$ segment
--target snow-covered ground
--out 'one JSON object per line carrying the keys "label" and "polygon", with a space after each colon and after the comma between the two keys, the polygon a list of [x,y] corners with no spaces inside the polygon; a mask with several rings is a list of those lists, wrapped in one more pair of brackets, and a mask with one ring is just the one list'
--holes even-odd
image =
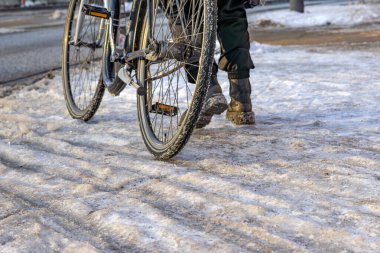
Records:
{"label": "snow-covered ground", "polygon": [[[167,162],[157,161],[147,152],[140,136],[136,114],[134,88],[128,88],[118,97],[106,96],[95,118],[88,123],[72,120],[66,112],[59,75],[52,80],[46,79],[0,100],[0,252],[116,252],[153,251],[172,252],[378,252],[380,245],[380,75],[379,68],[380,52],[353,51],[281,47],[252,44],[252,54],[257,66],[252,74],[253,92],[252,97],[257,118],[256,126],[236,127],[224,119],[225,115],[215,117],[212,123],[204,129],[196,130],[184,150],[172,160]],[[225,73],[220,73],[219,78],[227,97],[228,85]]]}
{"label": "snow-covered ground", "polygon": [[14,28],[2,28],[4,27],[0,28],[0,34],[7,34],[19,32],[24,32],[24,29]]}
{"label": "snow-covered ground", "polygon": [[308,27],[332,25],[335,26],[351,26],[366,23],[370,24],[374,22],[379,22],[380,16],[380,3],[377,1],[371,4],[361,4],[357,1],[347,2],[344,3],[308,6],[305,7],[305,13],[292,12],[286,9],[267,12],[257,13],[249,17],[249,22],[255,24],[262,26],[280,26],[297,28],[300,27]]}

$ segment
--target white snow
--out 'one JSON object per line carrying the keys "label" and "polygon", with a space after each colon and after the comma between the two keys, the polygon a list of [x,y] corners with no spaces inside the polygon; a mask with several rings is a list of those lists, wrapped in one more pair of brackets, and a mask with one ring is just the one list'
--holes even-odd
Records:
{"label": "white snow", "polygon": [[42,5],[47,5],[48,1],[46,0],[34,0],[36,1],[30,0],[26,0],[25,3],[26,4],[21,6],[24,7],[30,7]]}
{"label": "white snow", "polygon": [[56,20],[64,19],[66,16],[67,11],[65,10],[55,10],[51,15],[49,18],[49,19]]}
{"label": "white snow", "polygon": [[[235,127],[224,119],[225,115],[215,117],[210,125],[194,132],[190,141],[180,154],[169,162],[155,161],[147,151],[140,136],[136,113],[135,90],[129,86],[119,97],[114,98],[107,94],[96,116],[88,123],[71,119],[66,112],[61,85],[61,77],[57,76],[52,80],[46,79],[0,100],[0,252],[121,252],[146,251],[183,252],[378,252],[380,246],[380,74],[378,67],[380,52],[297,48],[262,45],[254,43],[251,51],[257,66],[252,73],[253,92],[252,97],[257,118],[257,126]],[[227,96],[228,92],[227,74],[220,72],[219,79]]]}
{"label": "white snow", "polygon": [[3,28],[5,27],[1,28],[0,26],[0,34],[5,34],[14,33],[26,31],[24,29],[14,28]]}
{"label": "white snow", "polygon": [[124,9],[126,13],[131,12],[132,8],[132,2],[125,2],[124,5]]}
{"label": "white snow", "polygon": [[349,4],[346,3],[342,4],[333,4],[309,6],[305,6],[305,14],[287,10],[278,10],[254,14],[249,17],[249,22],[259,25],[264,25],[266,24],[289,27],[307,27],[331,25],[342,26],[351,26],[366,23],[380,22],[380,4]]}

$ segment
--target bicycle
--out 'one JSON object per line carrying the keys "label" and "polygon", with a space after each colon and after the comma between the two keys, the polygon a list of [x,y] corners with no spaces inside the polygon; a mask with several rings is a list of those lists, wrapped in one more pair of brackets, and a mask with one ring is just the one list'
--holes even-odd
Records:
{"label": "bicycle", "polygon": [[126,85],[135,87],[137,95],[137,107],[140,130],[147,149],[158,159],[168,159],[174,156],[184,147],[193,131],[202,107],[209,83],[214,54],[216,34],[216,0],[134,0],[130,12],[123,13],[124,2],[117,0],[70,0],[64,32],[62,59],[62,74],[65,100],[68,111],[73,118],[88,121],[94,116],[101,102],[105,89],[114,95],[119,95]]}

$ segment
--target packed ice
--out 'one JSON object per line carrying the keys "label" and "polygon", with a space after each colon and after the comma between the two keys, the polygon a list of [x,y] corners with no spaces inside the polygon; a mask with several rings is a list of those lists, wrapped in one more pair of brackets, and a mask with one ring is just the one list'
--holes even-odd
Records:
{"label": "packed ice", "polygon": [[[118,98],[106,94],[96,116],[87,123],[71,119],[66,110],[60,73],[15,91],[0,100],[0,252],[208,252],[379,252],[380,244],[380,94],[379,50],[272,46],[253,42],[250,48],[256,67],[251,76],[253,87],[252,99],[257,122],[255,126],[234,126],[225,119],[225,115],[216,116],[206,128],[194,131],[189,142],[179,155],[167,162],[155,160],[145,147],[141,137],[137,117],[135,88],[127,87]],[[228,99],[228,81],[226,73],[218,72],[219,80]]]}

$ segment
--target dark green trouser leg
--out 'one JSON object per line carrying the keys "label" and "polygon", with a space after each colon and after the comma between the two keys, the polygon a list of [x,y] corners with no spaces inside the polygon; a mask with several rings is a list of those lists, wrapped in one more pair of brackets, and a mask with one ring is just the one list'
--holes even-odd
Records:
{"label": "dark green trouser leg", "polygon": [[248,26],[245,8],[244,9],[243,0],[218,0],[218,23],[217,33],[222,52],[219,61],[219,68],[227,72],[230,79],[239,79],[248,78],[250,69],[253,69],[254,67],[249,51],[250,47],[249,35],[247,30]]}
{"label": "dark green trouser leg", "polygon": [[[248,78],[250,69],[253,69],[254,67],[249,51],[250,47],[249,35],[247,30],[248,26],[245,8],[243,4],[244,0],[217,0],[218,6],[218,23],[217,33],[219,41],[221,45],[221,56],[218,63],[219,68],[227,72],[230,79],[241,79]],[[194,84],[197,74],[197,67],[190,65],[186,66],[188,74],[188,81]],[[214,63],[212,74],[216,74],[217,70],[216,64]],[[185,14],[188,10],[185,7]]]}

